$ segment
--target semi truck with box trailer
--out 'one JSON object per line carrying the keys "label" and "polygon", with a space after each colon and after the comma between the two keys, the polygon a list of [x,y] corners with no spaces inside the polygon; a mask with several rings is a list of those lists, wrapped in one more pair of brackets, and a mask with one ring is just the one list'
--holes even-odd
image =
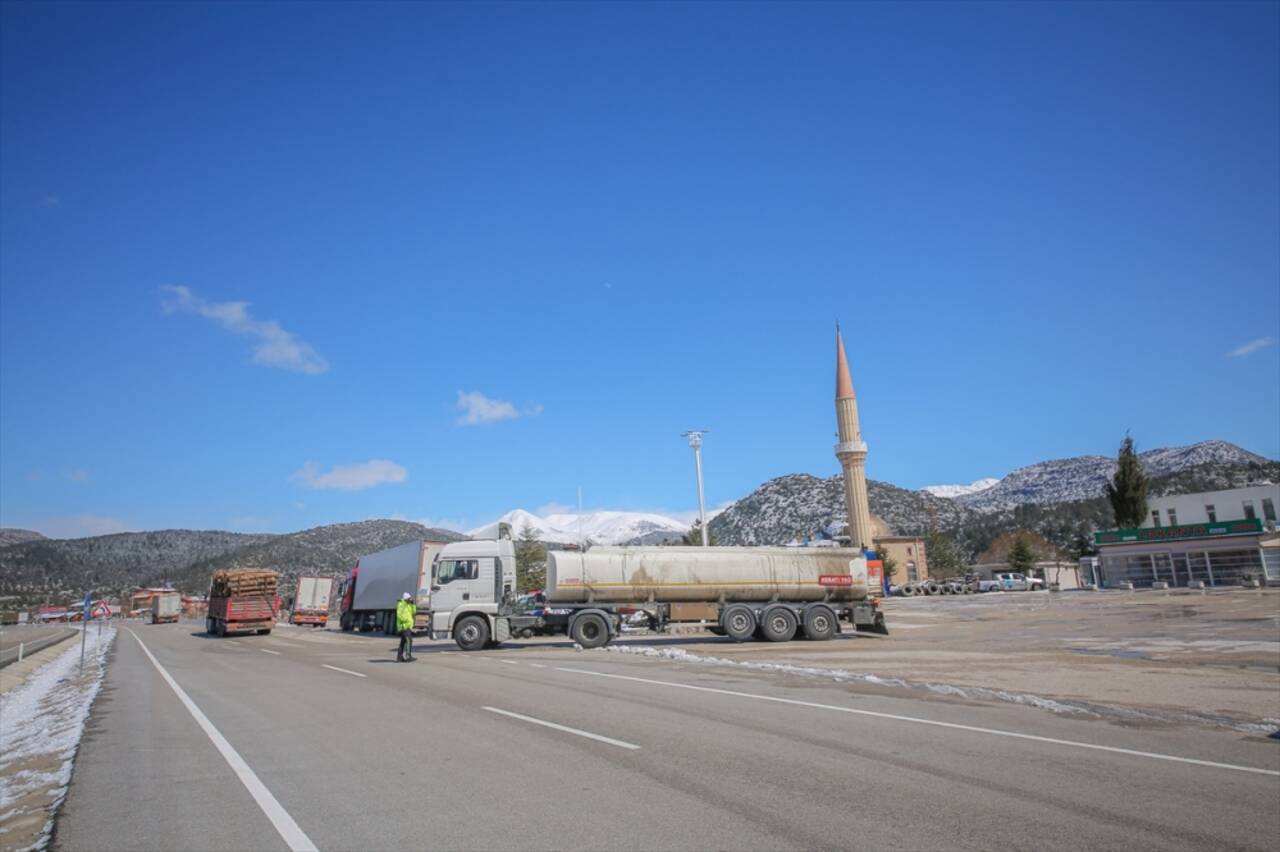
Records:
{"label": "semi truck with box trailer", "polygon": [[757,638],[781,643],[797,637],[826,641],[839,633],[843,622],[858,630],[887,634],[883,615],[869,585],[867,559],[860,550],[839,548],[655,547],[594,547],[584,551],[548,551],[544,607],[530,614],[515,607],[515,551],[511,539],[455,542],[444,546],[436,556],[430,589],[431,638],[452,639],[465,651],[478,650],[533,631],[567,635],[584,648],[602,647],[621,634],[624,619],[660,633],[681,622],[707,622],[711,631],[739,642]]}
{"label": "semi truck with box trailer", "polygon": [[414,626],[419,629],[428,626],[430,617],[428,607],[433,559],[446,543],[437,541],[421,540],[361,556],[342,585],[340,624],[343,630],[364,632],[380,630],[389,635],[395,632],[395,606],[404,593],[409,593],[419,609]]}
{"label": "semi truck with box trailer", "polygon": [[150,624],[173,623],[178,622],[182,607],[181,596],[177,591],[170,593],[160,593],[153,596],[151,602],[151,615]]}
{"label": "semi truck with box trailer", "polygon": [[329,578],[315,577],[298,577],[294,602],[290,619],[291,623],[297,625],[308,625],[323,628],[327,625],[333,581]]}

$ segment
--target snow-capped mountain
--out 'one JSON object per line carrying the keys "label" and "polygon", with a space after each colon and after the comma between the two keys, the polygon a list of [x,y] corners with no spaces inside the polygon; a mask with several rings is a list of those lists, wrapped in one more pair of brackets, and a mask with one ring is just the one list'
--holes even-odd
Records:
{"label": "snow-capped mountain", "polygon": [[522,509],[516,509],[505,514],[493,522],[468,533],[475,538],[490,538],[496,536],[498,523],[510,523],[513,537],[519,537],[527,524],[539,540],[548,543],[570,544],[584,541],[604,545],[637,544],[656,544],[664,542],[678,542],[690,530],[687,523],[660,514],[616,511],[595,511],[578,514],[561,513],[539,516]]}
{"label": "snow-capped mountain", "polygon": [[948,485],[926,485],[921,490],[942,498],[954,498],[983,491],[992,487],[1001,481],[997,478],[981,478],[967,485],[952,484]]}

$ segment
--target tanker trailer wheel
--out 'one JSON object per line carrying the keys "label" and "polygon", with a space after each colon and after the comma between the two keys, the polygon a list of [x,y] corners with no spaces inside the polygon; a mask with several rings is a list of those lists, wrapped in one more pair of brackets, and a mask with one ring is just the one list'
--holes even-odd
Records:
{"label": "tanker trailer wheel", "polygon": [[475,616],[469,616],[462,619],[455,629],[455,641],[463,651],[474,651],[481,650],[488,645],[490,631],[485,619]]}
{"label": "tanker trailer wheel", "polygon": [[596,613],[587,613],[578,617],[574,622],[571,629],[571,638],[579,645],[585,649],[593,649],[601,647],[607,644],[609,640],[609,633],[608,626],[603,617]]}
{"label": "tanker trailer wheel", "polygon": [[787,608],[779,606],[766,611],[763,616],[761,623],[761,630],[763,637],[772,642],[782,642],[789,641],[795,636],[797,629],[797,621],[795,615]]}
{"label": "tanker trailer wheel", "polygon": [[721,619],[721,626],[727,636],[737,642],[743,642],[751,639],[756,629],[756,621],[755,616],[751,609],[744,605],[738,604],[729,606],[723,613]]}
{"label": "tanker trailer wheel", "polygon": [[826,606],[814,606],[805,610],[803,614],[803,627],[805,635],[809,640],[822,641],[833,639],[837,631],[838,625],[835,615]]}

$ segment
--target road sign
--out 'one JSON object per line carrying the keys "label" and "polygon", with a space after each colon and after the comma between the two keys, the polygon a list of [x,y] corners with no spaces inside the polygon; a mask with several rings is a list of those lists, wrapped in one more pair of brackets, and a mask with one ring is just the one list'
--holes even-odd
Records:
{"label": "road sign", "polygon": [[92,592],[87,592],[84,597],[83,610],[83,620],[87,622],[91,618]]}
{"label": "road sign", "polygon": [[96,618],[109,619],[111,616],[110,606],[104,601],[97,601],[93,607],[93,617]]}

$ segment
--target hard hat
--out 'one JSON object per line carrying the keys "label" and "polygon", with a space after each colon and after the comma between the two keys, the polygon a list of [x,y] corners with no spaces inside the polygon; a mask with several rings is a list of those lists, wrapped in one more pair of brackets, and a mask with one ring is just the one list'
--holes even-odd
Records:
{"label": "hard hat", "polygon": [[407,593],[403,593],[402,598],[407,601],[411,599],[411,597],[410,593],[406,592]]}

